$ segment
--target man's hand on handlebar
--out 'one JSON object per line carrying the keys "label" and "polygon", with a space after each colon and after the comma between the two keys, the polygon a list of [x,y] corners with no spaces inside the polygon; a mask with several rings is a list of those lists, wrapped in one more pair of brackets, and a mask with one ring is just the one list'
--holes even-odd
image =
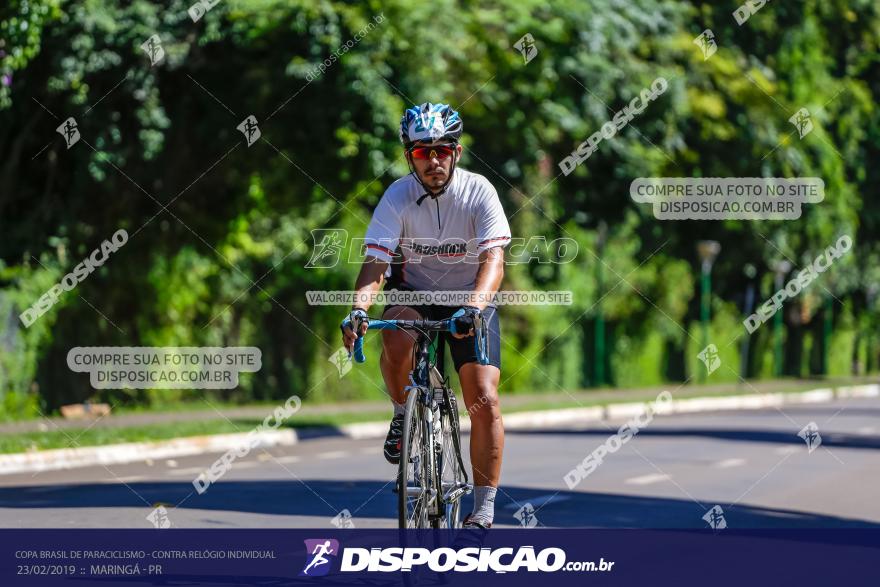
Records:
{"label": "man's hand on handlebar", "polygon": [[451,316],[452,322],[452,328],[451,332],[452,336],[458,339],[466,338],[474,335],[474,318],[479,317],[481,313],[480,309],[473,306],[463,306]]}
{"label": "man's hand on handlebar", "polygon": [[364,309],[358,308],[354,308],[346,318],[342,322],[340,326],[342,331],[343,343],[348,352],[351,353],[356,340],[367,332],[369,320],[367,313]]}

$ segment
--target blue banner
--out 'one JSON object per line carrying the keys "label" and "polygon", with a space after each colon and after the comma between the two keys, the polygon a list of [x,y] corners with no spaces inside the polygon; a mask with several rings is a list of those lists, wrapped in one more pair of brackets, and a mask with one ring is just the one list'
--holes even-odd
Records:
{"label": "blue banner", "polygon": [[674,586],[753,587],[760,585],[818,585],[877,586],[880,560],[880,529],[720,530],[663,530],[549,529],[464,531],[452,534],[447,531],[345,530],[244,530],[20,530],[0,530],[0,585],[47,587],[55,586],[176,585],[463,585],[534,585],[537,580],[552,585],[633,585],[635,580]]}

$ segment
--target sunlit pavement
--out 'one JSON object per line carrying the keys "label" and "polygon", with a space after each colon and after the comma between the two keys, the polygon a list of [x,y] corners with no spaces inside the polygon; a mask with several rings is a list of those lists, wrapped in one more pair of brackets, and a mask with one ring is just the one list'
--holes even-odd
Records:
{"label": "sunlit pavement", "polygon": [[[660,416],[616,452],[607,454],[598,469],[570,490],[563,477],[614,433],[624,421],[507,434],[502,485],[496,501],[496,526],[517,526],[524,522],[549,527],[614,527],[693,528],[707,527],[702,518],[713,506],[720,505],[728,527],[880,527],[880,502],[876,499],[880,478],[880,399],[847,399],[830,403],[793,406],[774,409]],[[235,462],[227,473],[200,496],[191,481],[217,459],[220,454],[62,471],[0,476],[0,527],[100,527],[153,528],[148,516],[157,504],[163,505],[173,527],[229,528],[240,527],[395,527],[396,497],[392,490],[394,468],[381,457],[381,439],[362,440],[329,437],[304,441],[292,447],[257,450]],[[823,442],[812,453],[797,432],[813,421]]]}

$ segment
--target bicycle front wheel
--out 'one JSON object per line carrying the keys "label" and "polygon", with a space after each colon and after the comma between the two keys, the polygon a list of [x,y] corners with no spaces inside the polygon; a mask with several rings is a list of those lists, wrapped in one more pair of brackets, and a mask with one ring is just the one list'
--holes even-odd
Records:
{"label": "bicycle front wheel", "polygon": [[459,414],[454,392],[448,388],[444,388],[445,399],[442,414],[442,440],[439,449],[440,492],[445,509],[444,527],[452,529],[461,527],[461,506],[463,497],[471,492],[472,487],[469,483],[461,452]]}
{"label": "bicycle front wheel", "polygon": [[405,415],[398,475],[398,495],[399,527],[403,529],[408,528],[430,528],[429,514],[431,501],[436,498],[430,486],[429,463],[427,458],[424,407],[418,400],[421,388],[413,388],[408,394],[405,406]]}

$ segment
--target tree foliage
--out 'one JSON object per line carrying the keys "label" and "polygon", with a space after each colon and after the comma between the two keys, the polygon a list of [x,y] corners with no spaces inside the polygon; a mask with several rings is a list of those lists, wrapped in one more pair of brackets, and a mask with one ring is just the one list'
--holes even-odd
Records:
{"label": "tree foliage", "polygon": [[[723,245],[713,272],[713,338],[724,344],[740,336],[747,263],[755,267],[759,302],[773,293],[772,262],[787,257],[800,267],[845,233],[857,246],[808,291],[786,306],[786,374],[828,373],[819,356],[828,295],[837,336],[851,336],[849,362],[877,369],[877,287],[880,283],[880,202],[876,161],[880,151],[880,9],[874,0],[769,2],[740,27],[732,17],[738,2],[699,3],[674,0],[439,0],[435,2],[311,0],[223,0],[194,23],[184,1],[12,0],[0,14],[0,341],[0,388],[10,412],[33,406],[35,389],[45,409],[94,395],[87,382],[67,370],[66,353],[72,346],[139,345],[254,345],[263,350],[263,367],[227,399],[280,398],[296,393],[314,398],[378,397],[384,394],[376,369],[359,369],[341,381],[327,358],[338,346],[337,326],[344,308],[308,306],[304,291],[351,288],[357,265],[307,270],[314,228],[340,228],[359,238],[386,185],[407,171],[397,139],[398,116],[409,103],[448,101],[465,120],[465,167],[486,175],[498,189],[516,235],[575,239],[579,255],[571,264],[532,262],[508,267],[507,289],[570,289],[572,306],[504,308],[504,390],[566,389],[594,384],[594,323],[600,313],[607,322],[608,383],[634,385],[692,378],[699,339],[699,289],[695,242],[710,237]],[[799,221],[659,221],[628,197],[633,178],[650,177],[822,177],[827,188],[824,203],[806,206]],[[130,242],[30,328],[24,329],[16,316],[119,227],[128,230]],[[669,80],[668,91],[568,177],[559,174],[559,162],[659,75]],[[773,341],[769,326],[753,340],[749,376],[761,376]],[[802,106],[811,111],[814,131],[800,140],[788,120]],[[101,392],[114,402],[163,401],[171,393]],[[248,148],[236,126],[250,115],[256,116],[263,138]],[[83,139],[68,150],[55,128],[73,115]],[[713,31],[719,50],[707,60],[692,41],[706,28]],[[140,45],[157,34],[166,57],[153,66]],[[528,64],[512,45],[529,32],[539,52]]]}

